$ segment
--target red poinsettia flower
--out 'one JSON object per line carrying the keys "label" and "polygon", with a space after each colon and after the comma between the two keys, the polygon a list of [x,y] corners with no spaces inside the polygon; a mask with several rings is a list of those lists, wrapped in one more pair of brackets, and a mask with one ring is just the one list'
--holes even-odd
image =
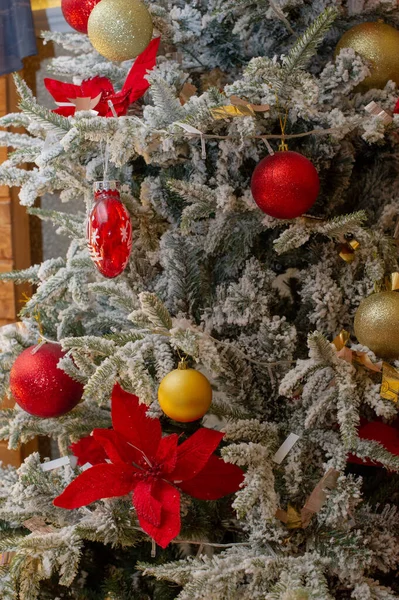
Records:
{"label": "red poinsettia flower", "polygon": [[[358,434],[361,439],[370,440],[378,442],[388,451],[393,454],[399,456],[399,435],[398,422],[396,421],[396,426],[386,424],[380,421],[368,422],[362,419]],[[370,466],[377,466],[381,464],[369,459],[362,459],[351,453],[348,457],[348,462],[367,465]]]}
{"label": "red poinsettia flower", "polygon": [[133,491],[133,503],[142,529],[164,548],[180,533],[180,492],[184,492],[196,498],[204,500],[215,500],[238,490],[243,480],[243,471],[237,466],[227,463],[213,454],[225,434],[202,427],[182,443],[178,445],[178,434],[162,437],[160,420],[148,418],[146,406],[141,404],[136,396],[126,392],[117,384],[114,388],[112,396],[112,419],[113,429],[95,429],[92,435],[73,445],[73,451],[78,457],[79,465],[88,462],[95,465],[82,472],[54,501],[55,506],[70,509],[79,508],[100,499],[126,495]]}
{"label": "red poinsettia flower", "polygon": [[160,41],[160,37],[152,40],[145,50],[137,57],[120,92],[116,92],[109,78],[97,76],[91,79],[85,80],[80,85],[76,85],[59,81],[49,78],[44,79],[45,86],[60,107],[52,111],[67,117],[75,114],[76,109],[83,104],[81,99],[87,100],[85,109],[93,108],[98,112],[99,116],[112,117],[113,115],[108,103],[110,99],[118,116],[126,115],[130,105],[143,95],[149,87],[149,83],[145,78],[146,73],[155,67],[157,53]]}

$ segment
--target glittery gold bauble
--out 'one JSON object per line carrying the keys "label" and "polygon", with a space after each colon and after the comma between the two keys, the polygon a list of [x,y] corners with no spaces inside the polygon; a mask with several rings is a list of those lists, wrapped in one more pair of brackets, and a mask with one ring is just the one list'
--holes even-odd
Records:
{"label": "glittery gold bauble", "polygon": [[135,58],[145,49],[151,40],[153,29],[153,25],[150,13],[144,4],[139,0],[102,0],[93,8],[88,21],[88,33],[91,43],[98,52],[109,60],[114,61],[122,61]]}
{"label": "glittery gold bauble", "polygon": [[396,29],[384,23],[374,22],[366,22],[353,27],[343,35],[336,48],[335,56],[344,48],[352,48],[364,59],[368,62],[371,73],[357,88],[360,91],[366,91],[373,88],[383,88],[389,80],[393,80],[399,86],[399,31]]}
{"label": "glittery gold bauble", "polygon": [[355,316],[354,327],[356,336],[361,344],[366,346],[376,354],[376,356],[384,358],[399,358],[399,292],[395,291],[386,291],[373,294],[362,301],[358,308]]}

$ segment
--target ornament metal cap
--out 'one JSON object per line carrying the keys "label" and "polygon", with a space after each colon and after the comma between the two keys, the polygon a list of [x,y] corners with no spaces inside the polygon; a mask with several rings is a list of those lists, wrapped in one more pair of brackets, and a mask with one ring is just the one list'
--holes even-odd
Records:
{"label": "ornament metal cap", "polygon": [[100,181],[97,181],[93,183],[93,189],[95,193],[104,191],[113,190],[120,190],[120,182],[117,180],[104,180]]}

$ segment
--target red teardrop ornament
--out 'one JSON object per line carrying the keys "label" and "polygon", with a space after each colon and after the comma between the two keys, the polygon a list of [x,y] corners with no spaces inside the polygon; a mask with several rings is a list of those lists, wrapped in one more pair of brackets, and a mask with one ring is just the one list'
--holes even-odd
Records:
{"label": "red teardrop ornament", "polygon": [[121,274],[127,266],[132,246],[132,228],[129,213],[120,199],[118,182],[100,182],[95,184],[95,203],[90,213],[87,226],[87,241],[90,255],[99,272],[106,277],[113,278]]}

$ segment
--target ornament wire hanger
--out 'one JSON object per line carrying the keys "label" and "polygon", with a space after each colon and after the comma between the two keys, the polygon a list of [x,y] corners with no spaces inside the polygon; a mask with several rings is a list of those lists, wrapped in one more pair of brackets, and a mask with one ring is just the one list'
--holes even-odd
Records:
{"label": "ornament wire hanger", "polygon": [[[107,181],[108,180],[109,168],[109,137],[108,137],[105,145],[105,149],[102,153],[103,157],[103,181]],[[114,105],[112,101],[113,100],[108,100],[107,103],[112,113],[113,117],[118,118]]]}
{"label": "ornament wire hanger", "polygon": [[276,104],[281,132],[281,141],[278,147],[278,151],[288,151],[288,146],[285,140],[285,131],[287,123],[288,117],[288,102],[284,108],[284,116],[282,116],[281,107],[280,108],[279,98],[277,92],[275,92]]}
{"label": "ornament wire hanger", "polygon": [[[55,341],[45,337],[44,333],[44,329],[41,317],[40,310],[37,305],[32,312],[31,316],[37,324],[38,328],[38,341],[35,347],[32,349],[31,354],[34,355],[44,344],[49,343],[58,343]],[[22,301],[26,304],[32,299],[25,291],[22,296]]]}

